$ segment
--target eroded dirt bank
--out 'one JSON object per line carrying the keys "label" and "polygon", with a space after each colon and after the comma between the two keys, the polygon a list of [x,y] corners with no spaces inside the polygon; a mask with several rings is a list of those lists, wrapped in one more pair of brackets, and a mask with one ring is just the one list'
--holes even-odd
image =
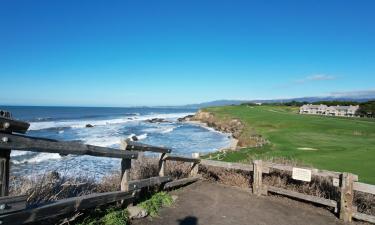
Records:
{"label": "eroded dirt bank", "polygon": [[193,116],[189,116],[181,119],[181,121],[195,121],[203,123],[210,127],[214,128],[216,130],[227,133],[231,133],[233,138],[237,140],[236,148],[251,147],[260,147],[270,142],[264,138],[260,135],[255,132],[254,130],[247,127],[245,125],[241,120],[234,118],[219,118],[212,113],[206,111],[200,110]]}

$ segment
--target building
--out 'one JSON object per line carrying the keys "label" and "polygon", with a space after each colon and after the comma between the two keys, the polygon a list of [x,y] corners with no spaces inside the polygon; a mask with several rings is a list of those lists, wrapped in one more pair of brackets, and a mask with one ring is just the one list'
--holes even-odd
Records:
{"label": "building", "polygon": [[299,113],[302,114],[311,114],[320,115],[335,116],[339,116],[352,117],[356,116],[356,113],[359,108],[359,106],[358,105],[354,106],[350,105],[351,106],[338,106],[340,105],[334,106],[328,106],[321,104],[319,105],[307,104],[302,106],[301,105]]}
{"label": "building", "polygon": [[321,105],[317,105],[307,104],[300,107],[300,114],[317,114],[321,115],[322,113],[324,116],[325,112],[326,114],[327,106],[322,104]]}

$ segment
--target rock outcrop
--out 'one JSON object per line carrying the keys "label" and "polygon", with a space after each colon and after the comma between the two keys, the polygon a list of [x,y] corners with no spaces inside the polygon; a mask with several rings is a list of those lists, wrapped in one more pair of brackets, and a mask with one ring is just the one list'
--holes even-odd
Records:
{"label": "rock outcrop", "polygon": [[193,116],[187,120],[190,121],[198,121],[207,124],[207,126],[211,127],[219,131],[227,133],[231,133],[234,138],[238,140],[237,147],[241,148],[244,147],[260,147],[269,142],[264,138],[253,130],[246,128],[242,121],[238,119],[232,118],[234,119],[219,119],[212,113],[200,110]]}
{"label": "rock outcrop", "polygon": [[154,119],[150,119],[146,120],[146,122],[153,123],[158,123],[167,122],[165,119],[161,118],[152,118]]}
{"label": "rock outcrop", "polygon": [[192,121],[190,120],[194,118],[194,115],[189,115],[181,118],[178,118],[178,121],[181,122]]}

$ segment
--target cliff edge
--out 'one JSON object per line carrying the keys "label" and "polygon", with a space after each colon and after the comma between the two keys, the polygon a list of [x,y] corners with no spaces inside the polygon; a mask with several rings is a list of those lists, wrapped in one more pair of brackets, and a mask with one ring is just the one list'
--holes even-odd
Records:
{"label": "cliff edge", "polygon": [[238,140],[236,147],[236,149],[240,148],[249,147],[260,147],[270,142],[264,138],[260,135],[256,133],[253,129],[249,129],[241,120],[234,118],[226,118],[224,119],[216,117],[214,113],[209,112],[200,110],[193,116],[189,116],[180,120],[183,121],[197,121],[205,124],[209,127],[211,127],[219,131],[232,134],[232,137]]}

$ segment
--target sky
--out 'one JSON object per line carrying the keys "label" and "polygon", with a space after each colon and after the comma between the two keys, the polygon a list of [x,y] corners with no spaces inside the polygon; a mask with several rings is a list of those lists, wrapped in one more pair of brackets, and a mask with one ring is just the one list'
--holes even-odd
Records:
{"label": "sky", "polygon": [[222,99],[232,99],[243,100],[336,95],[351,95],[375,93],[375,1],[323,0],[303,0],[221,1],[192,0],[186,1],[166,0],[142,1],[77,1],[0,0],[0,105],[38,105],[95,106],[180,105]]}

